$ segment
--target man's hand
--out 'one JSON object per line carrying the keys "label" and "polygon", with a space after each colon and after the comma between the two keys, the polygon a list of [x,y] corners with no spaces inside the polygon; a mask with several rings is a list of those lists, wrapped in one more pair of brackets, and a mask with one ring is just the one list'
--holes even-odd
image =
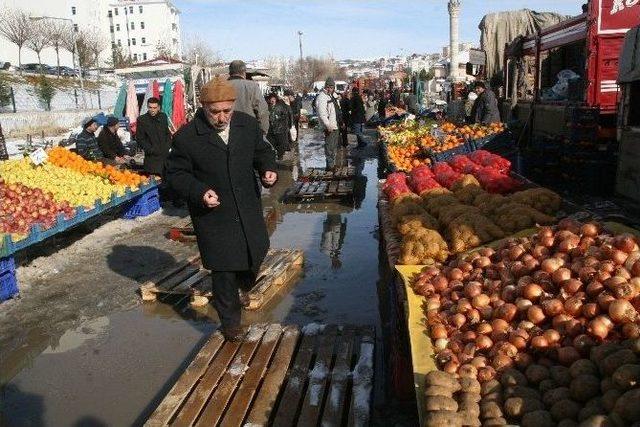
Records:
{"label": "man's hand", "polygon": [[273,185],[277,180],[277,173],[272,171],[266,171],[264,175],[263,175],[261,179],[263,184],[265,187],[269,187]]}
{"label": "man's hand", "polygon": [[214,208],[220,205],[219,201],[218,196],[215,191],[214,191],[210,189],[204,193],[203,198],[204,205],[209,208]]}

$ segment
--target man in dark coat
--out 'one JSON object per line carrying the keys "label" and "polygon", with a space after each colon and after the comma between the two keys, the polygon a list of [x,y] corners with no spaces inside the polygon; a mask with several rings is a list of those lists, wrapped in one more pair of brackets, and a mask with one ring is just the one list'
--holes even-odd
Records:
{"label": "man in dark coat", "polygon": [[478,96],[473,106],[475,123],[486,125],[500,122],[500,115],[496,96],[495,96],[494,92],[487,88],[485,83],[481,81],[475,83],[475,91]]}
{"label": "man in dark coat", "polygon": [[340,124],[340,133],[343,147],[346,147],[348,144],[348,133],[352,123],[351,118],[351,93],[346,89],[342,94],[340,100],[340,108],[342,121]]}
{"label": "man in dark coat", "polygon": [[136,141],[144,151],[144,170],[150,174],[157,175],[162,175],[165,162],[168,156],[171,145],[171,135],[167,116],[164,112],[160,111],[160,100],[154,97],[150,97],[147,103],[148,111],[139,117],[137,122],[136,137]]}
{"label": "man in dark coat", "polygon": [[93,117],[87,117],[82,122],[83,130],[76,137],[76,150],[79,155],[88,160],[99,160],[104,156],[100,149],[95,133],[99,126]]}
{"label": "man in dark coat", "polygon": [[273,145],[277,152],[278,160],[282,159],[284,154],[289,148],[289,130],[291,125],[290,120],[291,118],[290,113],[287,107],[278,97],[275,93],[270,93],[267,100],[269,112],[269,130],[267,136],[268,141]]}
{"label": "man in dark coat", "polygon": [[169,185],[187,201],[203,265],[207,269],[211,270],[213,302],[221,321],[223,333],[228,340],[238,340],[241,336],[241,304],[238,289],[248,291],[253,287],[258,270],[269,248],[269,237],[263,217],[260,188],[255,175],[256,170],[264,187],[272,186],[277,181],[275,151],[264,138],[258,121],[245,113],[233,111],[235,90],[228,81],[216,77],[202,88],[200,98],[203,107],[197,110],[194,119],[175,134],[173,147],[167,161],[165,175]]}
{"label": "man in dark coat", "polygon": [[302,98],[299,94],[295,96],[292,91],[289,96],[290,100],[290,105],[292,110],[293,116],[293,125],[296,130],[296,136],[293,142],[297,142],[299,135],[299,125],[301,116],[302,104]]}
{"label": "man in dark coat", "polygon": [[99,135],[97,139],[99,147],[104,157],[103,162],[111,164],[122,164],[127,161],[126,154],[126,150],[119,137],[117,134],[119,123],[117,118],[113,116],[109,116],[105,125]]}
{"label": "man in dark coat", "polygon": [[365,109],[364,102],[359,92],[358,88],[353,87],[350,106],[351,114],[350,114],[353,132],[356,136],[358,144],[357,143],[357,148],[362,148],[366,146],[366,143],[364,135],[364,128],[366,120],[365,115]]}

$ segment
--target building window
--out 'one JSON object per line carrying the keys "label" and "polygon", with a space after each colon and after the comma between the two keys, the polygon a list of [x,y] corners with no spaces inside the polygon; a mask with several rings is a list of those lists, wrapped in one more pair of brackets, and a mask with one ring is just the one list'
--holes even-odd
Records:
{"label": "building window", "polygon": [[108,17],[111,18],[113,17],[113,13],[112,10],[109,10],[108,13]]}
{"label": "building window", "polygon": [[78,32],[78,26],[77,24],[73,24],[73,26],[74,32]]}
{"label": "building window", "polygon": [[177,24],[175,23],[172,24],[172,29],[175,30],[177,30]]}
{"label": "building window", "polygon": [[133,14],[133,6],[130,6],[129,9],[129,14]]}
{"label": "building window", "polygon": [[112,24],[110,27],[110,32],[113,33],[114,33],[114,27]]}
{"label": "building window", "polygon": [[135,29],[135,25],[134,22],[131,22],[130,25],[130,29],[133,30]]}
{"label": "building window", "polygon": [[114,8],[114,12],[117,17],[118,15],[118,8]]}
{"label": "building window", "polygon": [[117,45],[120,46],[121,46],[121,41],[119,38],[117,41]]}
{"label": "building window", "polygon": [[146,42],[146,38],[144,37],[141,38],[141,43],[144,45]]}
{"label": "building window", "polygon": [[147,55],[148,54],[144,53],[142,55],[143,60],[147,60]]}
{"label": "building window", "polygon": [[131,39],[131,44],[135,46],[136,44],[136,39],[134,38]]}
{"label": "building window", "polygon": [[72,15],[76,15],[76,8],[77,7],[73,6],[71,8]]}
{"label": "building window", "polygon": [[126,41],[128,42],[128,46],[132,45],[131,44],[131,40],[129,39]]}
{"label": "building window", "polygon": [[137,54],[133,54],[133,60],[136,61],[138,60],[138,56]]}
{"label": "building window", "polygon": [[141,4],[139,7],[139,13],[143,13],[143,7]]}
{"label": "building window", "polygon": [[120,31],[120,24],[116,24],[116,31]]}
{"label": "building window", "polygon": [[145,25],[144,22],[140,22],[140,29],[145,29]]}

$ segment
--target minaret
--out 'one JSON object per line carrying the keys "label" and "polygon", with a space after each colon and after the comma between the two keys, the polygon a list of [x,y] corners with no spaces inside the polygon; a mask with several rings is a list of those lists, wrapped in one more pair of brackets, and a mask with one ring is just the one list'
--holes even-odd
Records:
{"label": "minaret", "polygon": [[450,47],[449,51],[450,61],[450,68],[449,79],[454,82],[459,80],[458,59],[459,46],[458,35],[458,19],[461,2],[460,0],[449,0],[448,4],[448,8],[450,19]]}

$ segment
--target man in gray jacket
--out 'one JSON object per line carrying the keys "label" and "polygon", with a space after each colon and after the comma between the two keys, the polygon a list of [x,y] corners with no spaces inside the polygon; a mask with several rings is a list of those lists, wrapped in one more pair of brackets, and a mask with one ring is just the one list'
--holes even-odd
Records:
{"label": "man in gray jacket", "polygon": [[234,111],[239,111],[256,118],[260,124],[261,129],[265,135],[269,132],[269,113],[267,104],[257,83],[246,79],[246,64],[240,60],[233,60],[229,66],[229,81],[235,87],[236,98],[234,106]]}
{"label": "man in gray jacket", "polygon": [[342,121],[340,108],[337,99],[334,95],[335,87],[335,82],[332,77],[327,78],[323,89],[316,98],[315,103],[318,118],[325,137],[325,148],[326,166],[327,170],[333,170],[336,166],[336,159],[338,152],[338,148],[340,141],[340,125]]}

